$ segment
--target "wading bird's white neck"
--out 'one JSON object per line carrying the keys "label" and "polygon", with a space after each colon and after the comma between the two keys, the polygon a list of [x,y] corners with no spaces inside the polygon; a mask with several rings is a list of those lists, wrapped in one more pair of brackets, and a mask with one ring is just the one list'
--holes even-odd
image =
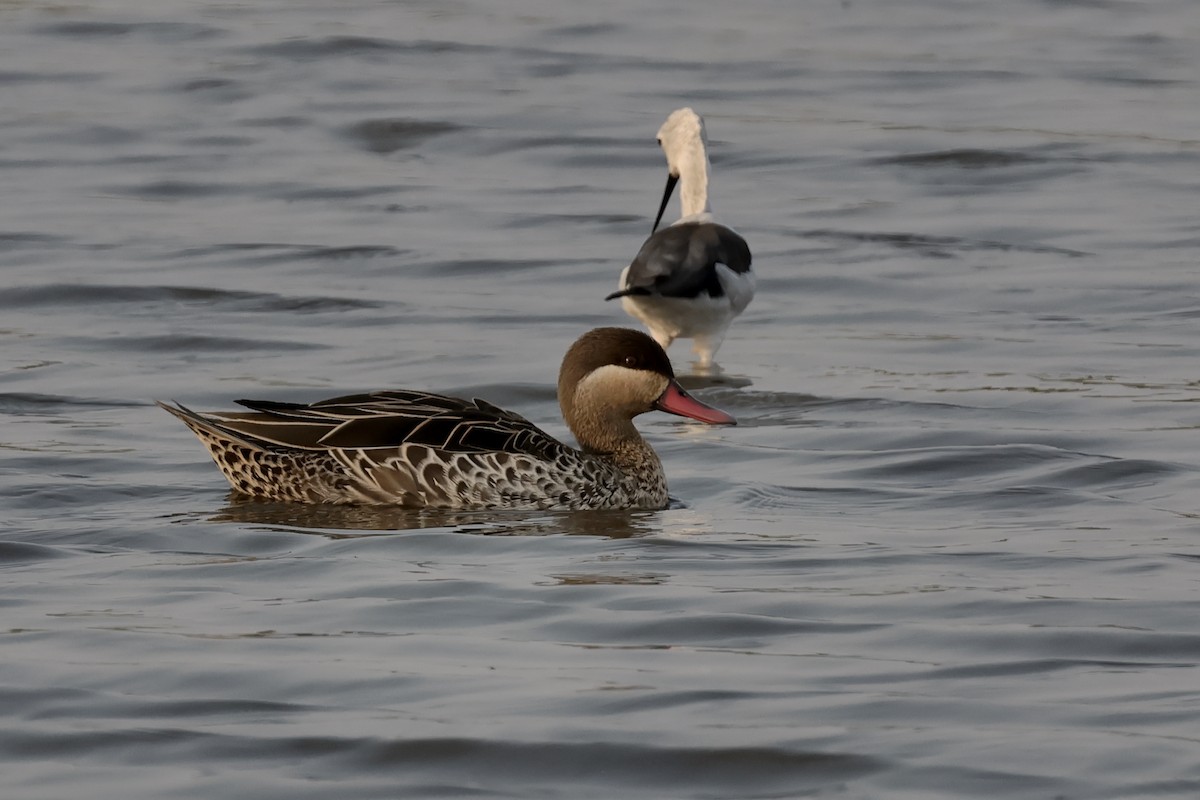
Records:
{"label": "wading bird's white neck", "polygon": [[671,174],[678,176],[682,217],[687,218],[697,214],[711,213],[708,188],[711,167],[706,150],[706,136],[702,118],[689,108],[683,108],[672,113],[660,129],[658,134]]}
{"label": "wading bird's white neck", "polygon": [[708,182],[711,169],[707,156],[701,143],[696,152],[691,153],[679,162],[681,217],[685,218],[702,213],[712,213],[708,192]]}

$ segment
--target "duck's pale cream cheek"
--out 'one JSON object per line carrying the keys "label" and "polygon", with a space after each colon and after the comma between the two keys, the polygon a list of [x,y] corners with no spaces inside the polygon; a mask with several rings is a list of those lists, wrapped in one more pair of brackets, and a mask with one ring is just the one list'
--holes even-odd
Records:
{"label": "duck's pale cream cheek", "polygon": [[667,388],[668,380],[665,376],[646,370],[638,370],[616,365],[606,365],[591,372],[580,381],[575,390],[575,409],[608,409],[625,411],[632,416],[650,410],[651,406]]}

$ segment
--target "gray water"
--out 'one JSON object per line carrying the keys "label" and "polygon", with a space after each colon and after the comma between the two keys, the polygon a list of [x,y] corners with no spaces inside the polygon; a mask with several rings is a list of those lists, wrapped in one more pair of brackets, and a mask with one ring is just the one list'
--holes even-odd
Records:
{"label": "gray water", "polygon": [[[0,2],[0,616],[0,797],[27,800],[166,798],[1195,798],[1200,792],[1200,535],[1197,208],[1200,179],[1200,12],[1191,0],[1093,0],[606,3],[119,0],[74,3]],[[649,230],[666,171],[653,135],[668,112],[689,104],[707,117],[716,211],[752,244],[760,292],[718,355],[730,380],[697,393],[739,417],[739,427],[714,429],[655,414],[640,423],[665,462],[676,506],[661,513],[454,515],[245,502],[234,497],[190,432],[150,404],[157,397],[215,410],[241,397],[307,400],[371,388],[412,387],[487,398],[565,436],[553,394],[558,361],[567,344],[590,326],[632,323],[605,297]],[[686,342],[671,355],[688,372]]]}

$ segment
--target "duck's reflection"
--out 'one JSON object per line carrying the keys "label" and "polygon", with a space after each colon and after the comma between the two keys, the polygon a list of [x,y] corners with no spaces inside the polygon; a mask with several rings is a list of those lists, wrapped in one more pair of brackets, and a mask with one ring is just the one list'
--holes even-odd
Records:
{"label": "duck's reflection", "polygon": [[470,511],[435,509],[411,509],[387,506],[363,506],[289,503],[268,501],[231,493],[227,505],[211,517],[212,521],[288,528],[335,538],[345,538],[419,529],[447,529],[452,532],[488,535],[581,535],[614,538],[628,538],[652,535],[662,532],[657,513],[649,511],[573,511],[567,512],[498,510]]}

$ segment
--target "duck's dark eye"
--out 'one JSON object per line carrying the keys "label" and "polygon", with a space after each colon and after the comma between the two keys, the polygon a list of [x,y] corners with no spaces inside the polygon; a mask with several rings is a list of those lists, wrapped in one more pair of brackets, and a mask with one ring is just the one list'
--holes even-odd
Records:
{"label": "duck's dark eye", "polygon": [[631,368],[636,368],[638,363],[638,359],[634,356],[631,355],[624,358],[624,366]]}

